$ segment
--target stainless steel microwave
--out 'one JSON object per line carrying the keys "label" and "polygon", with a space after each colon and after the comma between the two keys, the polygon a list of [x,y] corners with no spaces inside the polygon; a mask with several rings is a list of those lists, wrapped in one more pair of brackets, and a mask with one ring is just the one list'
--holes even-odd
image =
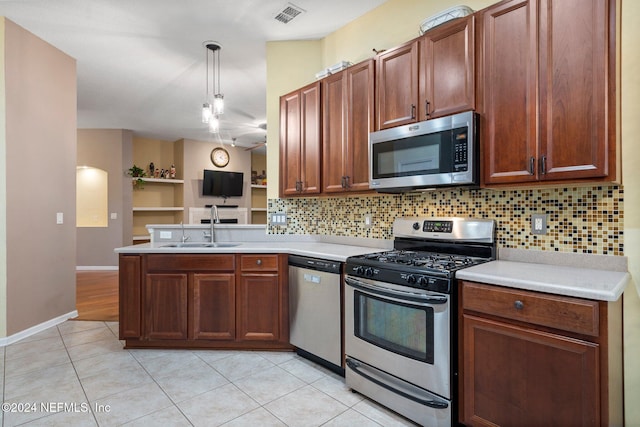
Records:
{"label": "stainless steel microwave", "polygon": [[382,192],[407,192],[441,186],[477,186],[479,177],[478,157],[476,139],[476,114],[471,111],[370,133],[369,144],[369,187]]}

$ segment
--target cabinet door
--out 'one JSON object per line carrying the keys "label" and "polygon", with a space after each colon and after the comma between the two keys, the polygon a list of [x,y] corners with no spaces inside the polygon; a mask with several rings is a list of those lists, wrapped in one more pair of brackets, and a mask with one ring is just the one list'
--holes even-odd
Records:
{"label": "cabinet door", "polygon": [[188,300],[193,304],[189,307],[190,339],[225,340],[235,340],[235,274],[194,274],[192,278],[191,294]]}
{"label": "cabinet door", "polygon": [[464,342],[463,363],[464,400],[463,423],[472,426],[600,426],[599,368],[598,345],[583,341],[468,315],[463,315]]}
{"label": "cabinet door", "polygon": [[427,32],[420,42],[421,47],[420,66],[420,98],[418,120],[424,120],[475,109],[475,68],[474,15],[469,16],[447,23]]}
{"label": "cabinet door", "polygon": [[142,335],[142,324],[141,309],[142,305],[141,294],[141,256],[137,255],[121,255],[119,257],[119,339],[123,340],[127,338],[140,338]]}
{"label": "cabinet door", "polygon": [[[320,83],[318,82],[301,89],[301,130],[302,134],[301,149],[302,158],[301,163],[300,179],[301,183],[301,192],[305,194],[316,194],[321,192],[321,132]],[[285,163],[285,168],[290,166]]]}
{"label": "cabinet door", "polygon": [[281,166],[280,173],[280,193],[284,196],[297,194],[300,180],[301,144],[301,95],[299,91],[281,97],[280,102],[280,162]]}
{"label": "cabinet door", "polygon": [[537,180],[536,163],[537,143],[536,60],[537,56],[536,41],[536,0],[514,0],[510,2],[501,2],[482,11],[477,18],[477,33],[479,56],[479,83],[478,92],[479,100],[482,164],[482,173],[484,184],[528,182]]}
{"label": "cabinet door", "polygon": [[323,192],[340,192],[344,191],[346,171],[347,142],[346,135],[346,108],[348,108],[346,97],[346,75],[344,71],[323,79],[321,83],[322,101],[322,123],[323,127],[322,138],[323,173],[322,178]]}
{"label": "cabinet door", "polygon": [[150,339],[186,340],[188,336],[187,329],[188,324],[187,313],[188,308],[187,295],[187,284],[188,278],[186,273],[176,274],[150,273],[145,276],[145,311],[146,327],[145,336]]}
{"label": "cabinet door", "polygon": [[281,314],[279,284],[279,277],[277,273],[243,274],[241,274],[237,297],[238,327],[237,340],[279,341],[280,336],[280,324]]}
{"label": "cabinet door", "polygon": [[378,130],[384,129],[415,122],[417,121],[418,85],[418,42],[414,41],[386,51],[376,58],[377,121],[376,126]]}
{"label": "cabinet door", "polygon": [[374,60],[368,60],[350,67],[340,73],[328,77],[322,80],[323,130],[323,174],[322,178],[323,192],[369,191],[369,176],[368,151],[369,133],[373,131],[374,115]]}
{"label": "cabinet door", "polygon": [[362,191],[369,190],[369,157],[368,153],[369,133],[374,130],[374,72],[375,68],[373,59],[351,66],[345,71],[346,77],[346,104],[347,116],[346,120],[347,146],[345,163],[346,163],[346,185],[350,191]]}
{"label": "cabinet door", "polygon": [[601,177],[608,175],[607,160],[609,146],[615,143],[614,136],[609,137],[608,111],[610,99],[614,94],[608,95],[608,79],[616,80],[614,75],[608,75],[609,41],[609,17],[607,0],[540,0],[539,38],[540,72],[540,179],[547,180]]}

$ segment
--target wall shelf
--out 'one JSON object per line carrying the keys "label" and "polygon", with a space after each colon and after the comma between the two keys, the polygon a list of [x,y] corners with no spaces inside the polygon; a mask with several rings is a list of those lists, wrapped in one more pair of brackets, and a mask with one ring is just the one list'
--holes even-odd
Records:
{"label": "wall shelf", "polygon": [[131,179],[135,181],[136,180],[140,179],[145,182],[152,183],[173,184],[183,184],[184,180],[180,179],[176,179],[168,178],[170,179],[162,178],[155,178],[145,177],[137,178],[139,177],[135,177]]}
{"label": "wall shelf", "polygon": [[152,212],[173,212],[184,211],[184,207],[133,207],[133,211],[136,212],[145,212],[143,211]]}

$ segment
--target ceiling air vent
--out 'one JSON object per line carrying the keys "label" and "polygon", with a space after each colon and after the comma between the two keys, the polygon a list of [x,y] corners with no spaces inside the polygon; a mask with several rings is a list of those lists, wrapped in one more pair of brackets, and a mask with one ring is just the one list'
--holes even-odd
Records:
{"label": "ceiling air vent", "polygon": [[289,23],[292,20],[300,14],[306,12],[303,9],[290,3],[286,3],[280,11],[277,12],[274,19],[285,24]]}

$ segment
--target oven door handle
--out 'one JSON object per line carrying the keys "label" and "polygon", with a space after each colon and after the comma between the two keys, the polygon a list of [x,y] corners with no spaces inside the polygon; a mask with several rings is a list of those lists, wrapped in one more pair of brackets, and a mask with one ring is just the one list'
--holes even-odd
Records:
{"label": "oven door handle", "polygon": [[432,408],[441,409],[447,408],[449,406],[447,402],[440,401],[431,399],[431,400],[424,399],[395,388],[384,382],[360,370],[360,363],[347,357],[346,362],[347,366],[354,372],[362,377],[387,390],[418,403]]}
{"label": "oven door handle", "polygon": [[345,279],[345,283],[350,286],[373,295],[388,297],[390,297],[397,301],[402,302],[410,301],[425,306],[442,304],[446,304],[449,300],[445,297],[427,296],[411,292],[407,292],[370,285],[347,276]]}

